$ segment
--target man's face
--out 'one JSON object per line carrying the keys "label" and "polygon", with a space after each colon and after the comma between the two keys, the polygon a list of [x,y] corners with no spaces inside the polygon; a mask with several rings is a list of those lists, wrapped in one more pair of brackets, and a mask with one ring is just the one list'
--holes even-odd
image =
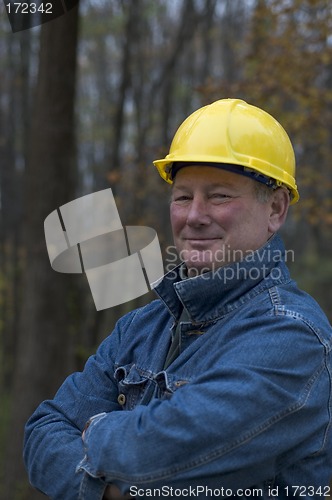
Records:
{"label": "man's face", "polygon": [[271,224],[272,200],[264,203],[257,199],[254,188],[256,181],[241,175],[226,171],[216,167],[191,165],[183,168],[176,174],[173,187],[170,211],[174,241],[181,260],[185,261],[190,275],[196,275],[233,262],[241,260],[251,251],[256,250],[264,244],[273,233]]}

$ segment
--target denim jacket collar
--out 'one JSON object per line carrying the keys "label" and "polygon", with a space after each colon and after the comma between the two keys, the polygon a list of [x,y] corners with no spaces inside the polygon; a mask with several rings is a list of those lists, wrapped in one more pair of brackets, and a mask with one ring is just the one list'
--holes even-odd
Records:
{"label": "denim jacket collar", "polygon": [[183,306],[187,309],[192,323],[201,324],[215,321],[248,301],[254,296],[272,286],[289,281],[289,273],[284,263],[285,248],[279,235],[274,235],[264,246],[254,252],[249,252],[243,260],[182,281],[180,272],[181,264],[166,274],[160,283],[156,286],[155,291],[164,302],[176,320],[179,319]]}

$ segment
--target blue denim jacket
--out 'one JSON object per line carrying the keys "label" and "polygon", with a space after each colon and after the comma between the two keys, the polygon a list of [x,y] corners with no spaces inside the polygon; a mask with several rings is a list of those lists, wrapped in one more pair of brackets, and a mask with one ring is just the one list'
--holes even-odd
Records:
{"label": "blue denim jacket", "polygon": [[[26,427],[24,456],[32,484],[52,498],[62,500],[101,500],[107,483],[114,483],[138,498],[189,496],[202,498],[254,496],[264,498],[298,496],[302,498],[324,498],[332,471],[331,396],[331,327],[317,303],[291,281],[284,259],[284,249],[280,236],[275,236],[261,249],[248,255],[243,261],[197,277],[181,280],[178,268],[170,271],[156,288],[159,299],[122,317],[112,333],[87,362],[83,372],[71,375],[64,383],[53,400],[43,402],[29,420]],[[170,343],[170,335],[176,327],[184,305],[191,321],[181,323],[181,353],[165,371],[163,367]],[[80,436],[85,427],[84,442]]]}

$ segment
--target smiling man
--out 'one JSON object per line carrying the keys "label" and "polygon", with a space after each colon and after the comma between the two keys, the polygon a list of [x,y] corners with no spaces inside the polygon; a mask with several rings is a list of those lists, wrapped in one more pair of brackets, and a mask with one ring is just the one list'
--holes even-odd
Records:
{"label": "smiling man", "polygon": [[264,198],[256,185],[256,181],[247,177],[240,177],[236,174],[223,169],[223,165],[207,166],[188,165],[177,172],[174,184],[170,213],[175,245],[181,258],[186,264],[189,276],[193,276],[245,258],[247,254],[261,247],[280,227],[285,219],[289,203],[289,195],[286,189],[280,189],[266,193]]}
{"label": "smiling man", "polygon": [[69,376],[53,399],[41,403],[26,425],[24,456],[32,484],[55,500],[111,500],[118,498],[198,497],[204,499],[217,497],[304,498],[322,498],[330,493],[329,480],[332,474],[331,365],[332,332],[330,324],[317,303],[291,280],[285,261],[285,249],[277,231],[285,221],[289,205],[298,201],[293,148],[285,131],[274,118],[262,110],[237,99],[224,99],[203,107],[188,117],[176,132],[168,156],[154,162],[161,176],[172,185],[170,215],[175,244],[182,263],[164,276],[155,289],[158,300],[121,318],[112,333],[87,362],[83,372]]}

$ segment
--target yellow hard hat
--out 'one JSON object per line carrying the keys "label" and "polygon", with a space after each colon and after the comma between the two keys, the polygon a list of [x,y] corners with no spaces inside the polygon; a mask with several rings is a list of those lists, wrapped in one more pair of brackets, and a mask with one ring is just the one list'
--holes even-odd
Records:
{"label": "yellow hard hat", "polygon": [[170,183],[173,182],[172,168],[174,163],[195,164],[199,163],[216,164],[225,164],[225,168],[234,166],[243,167],[238,171],[266,184],[276,186],[286,186],[290,191],[292,205],[298,201],[299,195],[295,179],[295,157],[293,147],[285,130],[271,115],[257,107],[238,99],[222,99],[201,108],[194,112],[180,125],[172,141],[169,153],[165,158],[153,162],[163,179]]}

